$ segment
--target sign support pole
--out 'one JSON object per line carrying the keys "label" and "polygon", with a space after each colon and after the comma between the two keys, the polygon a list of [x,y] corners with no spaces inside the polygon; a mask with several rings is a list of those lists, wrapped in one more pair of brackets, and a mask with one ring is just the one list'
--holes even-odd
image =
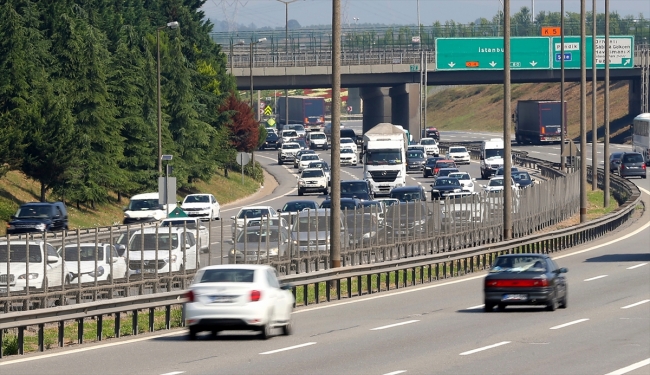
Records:
{"label": "sign support pole", "polygon": [[580,68],[581,72],[580,85],[580,223],[584,223],[587,219],[587,199],[586,188],[587,184],[586,141],[586,57],[586,0],[581,0],[580,18],[581,22],[580,29]]}
{"label": "sign support pole", "polygon": [[605,163],[604,168],[604,179],[603,183],[604,197],[604,208],[609,207],[610,201],[610,169],[608,165],[609,157],[610,127],[609,108],[610,104],[610,100],[609,96],[610,92],[610,84],[609,80],[610,76],[609,65],[609,38],[610,34],[609,25],[610,27],[609,18],[609,0],[605,0],[605,57],[604,98],[604,124],[605,128],[604,141],[604,150],[603,159]]}
{"label": "sign support pole", "polygon": [[565,163],[564,149],[565,145],[565,133],[567,128],[566,119],[565,94],[565,55],[564,51],[565,47],[564,34],[565,36],[565,0],[561,0],[561,52],[561,81],[560,86],[561,116],[561,136],[560,159],[560,163],[561,171],[565,171],[566,166]]}
{"label": "sign support pole", "polygon": [[[597,9],[596,0],[592,0],[592,185],[592,191],[597,190],[598,176],[598,160],[597,145],[598,141],[597,128],[597,62],[596,56],[597,36],[596,30],[597,16]],[[607,60],[610,56],[606,55]]]}
{"label": "sign support pole", "polygon": [[504,190],[503,198],[504,202],[503,209],[503,239],[508,240],[512,238],[512,218],[511,214],[512,202],[511,166],[512,162],[511,155],[511,77],[510,63],[511,59],[510,52],[510,38],[511,34],[510,25],[510,0],[504,0],[504,63],[504,97],[503,101],[504,107],[503,114],[504,160]]}

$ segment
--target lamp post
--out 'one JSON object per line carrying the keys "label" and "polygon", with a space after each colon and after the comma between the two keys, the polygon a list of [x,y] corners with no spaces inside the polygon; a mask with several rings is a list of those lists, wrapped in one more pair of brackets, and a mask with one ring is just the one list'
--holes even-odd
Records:
{"label": "lamp post", "polygon": [[165,167],[164,186],[164,201],[166,213],[166,217],[170,216],[169,215],[169,199],[168,194],[169,196],[168,187],[168,180],[169,174],[171,174],[169,163],[173,158],[173,155],[161,155],[160,160],[161,164],[162,162],[163,161],[167,161],[166,168]]}
{"label": "lamp post", "polygon": [[261,38],[256,41],[249,44],[250,51],[249,66],[249,70],[250,76],[249,74],[250,84],[250,102],[251,108],[258,112],[257,113],[256,119],[259,119],[259,106],[254,106],[254,97],[253,74],[252,70],[253,66],[253,46],[257,44],[261,43],[267,40],[266,38]]}
{"label": "lamp post", "polygon": [[166,25],[158,27],[156,32],[157,42],[157,103],[158,137],[158,169],[159,175],[162,175],[162,124],[161,101],[161,77],[160,42],[160,31],[166,28],[175,29],[179,27],[179,23],[177,21],[173,21],[166,24]]}
{"label": "lamp post", "polygon": [[[289,54],[288,43],[288,5],[291,3],[298,1],[299,0],[277,0],[285,5],[285,51],[288,57]],[[288,125],[289,114],[288,93],[288,89],[285,89],[285,125]],[[286,70],[285,73],[286,76]]]}

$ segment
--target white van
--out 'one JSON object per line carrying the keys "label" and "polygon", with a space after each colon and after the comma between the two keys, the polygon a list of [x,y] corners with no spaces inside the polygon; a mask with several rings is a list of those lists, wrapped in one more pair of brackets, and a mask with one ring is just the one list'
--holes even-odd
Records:
{"label": "white van", "polygon": [[323,150],[328,150],[328,143],[326,134],[324,132],[312,131],[306,135],[306,142],[307,146],[311,149],[315,149],[319,148]]}
{"label": "white van", "polygon": [[196,239],[193,232],[189,230],[186,232],[184,228],[174,227],[163,227],[159,228],[145,228],[144,231],[136,231],[130,239],[128,248],[129,254],[129,261],[128,266],[130,274],[147,273],[160,273],[175,272],[185,270],[197,269],[197,246]]}
{"label": "white van", "polygon": [[[132,197],[131,198],[128,206],[124,208],[124,216],[123,223],[126,224],[159,221],[167,217],[167,210],[166,205],[159,204],[159,194],[157,193],[149,193],[139,194]],[[170,203],[168,212],[172,212],[176,207],[176,203]]]}

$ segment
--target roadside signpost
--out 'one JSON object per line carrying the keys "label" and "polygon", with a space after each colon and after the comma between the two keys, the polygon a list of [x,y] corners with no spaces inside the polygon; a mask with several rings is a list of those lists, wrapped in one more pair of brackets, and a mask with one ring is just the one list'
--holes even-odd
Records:
{"label": "roadside signpost", "polygon": [[[436,38],[436,70],[502,70],[504,58],[503,45],[503,38]],[[511,69],[550,69],[550,39],[546,37],[513,37],[511,41]]]}
{"label": "roadside signpost", "polygon": [[[609,52],[610,68],[634,68],[634,36],[611,36],[610,41]],[[580,36],[565,36],[565,68],[572,69],[580,69]],[[596,37],[596,62],[597,68],[604,68],[605,62],[605,37]],[[553,69],[560,69],[561,61],[561,39],[558,37],[552,37],[553,60]],[[592,55],[593,38],[587,35],[586,42],[586,63],[587,69],[592,69]]]}
{"label": "roadside signpost", "polygon": [[250,162],[251,158],[249,154],[245,152],[238,152],[236,158],[237,163],[242,166],[241,174],[242,172],[242,185],[244,182],[244,166]]}

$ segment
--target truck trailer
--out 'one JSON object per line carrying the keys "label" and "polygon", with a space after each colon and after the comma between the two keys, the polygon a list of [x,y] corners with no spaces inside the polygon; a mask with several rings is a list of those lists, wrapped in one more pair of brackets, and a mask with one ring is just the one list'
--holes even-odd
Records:
{"label": "truck trailer", "polygon": [[320,98],[303,96],[288,96],[288,122],[286,112],[285,97],[278,97],[277,106],[279,127],[286,124],[302,124],[306,130],[316,131],[320,131],[325,122],[325,102],[324,98]]}
{"label": "truck trailer", "polygon": [[389,123],[380,123],[363,134],[363,149],[364,179],[369,182],[374,196],[385,195],[389,195],[392,189],[396,187],[401,187],[406,185],[406,151],[408,143],[408,135],[401,127],[393,125]]}
{"label": "truck trailer", "polygon": [[[529,143],[538,144],[561,141],[562,106],[560,101],[526,100],[528,101],[518,101],[516,111],[514,116],[515,128],[515,138],[518,144]],[[565,115],[566,113],[566,101],[565,103]],[[566,133],[566,123],[565,125],[565,135]]]}

